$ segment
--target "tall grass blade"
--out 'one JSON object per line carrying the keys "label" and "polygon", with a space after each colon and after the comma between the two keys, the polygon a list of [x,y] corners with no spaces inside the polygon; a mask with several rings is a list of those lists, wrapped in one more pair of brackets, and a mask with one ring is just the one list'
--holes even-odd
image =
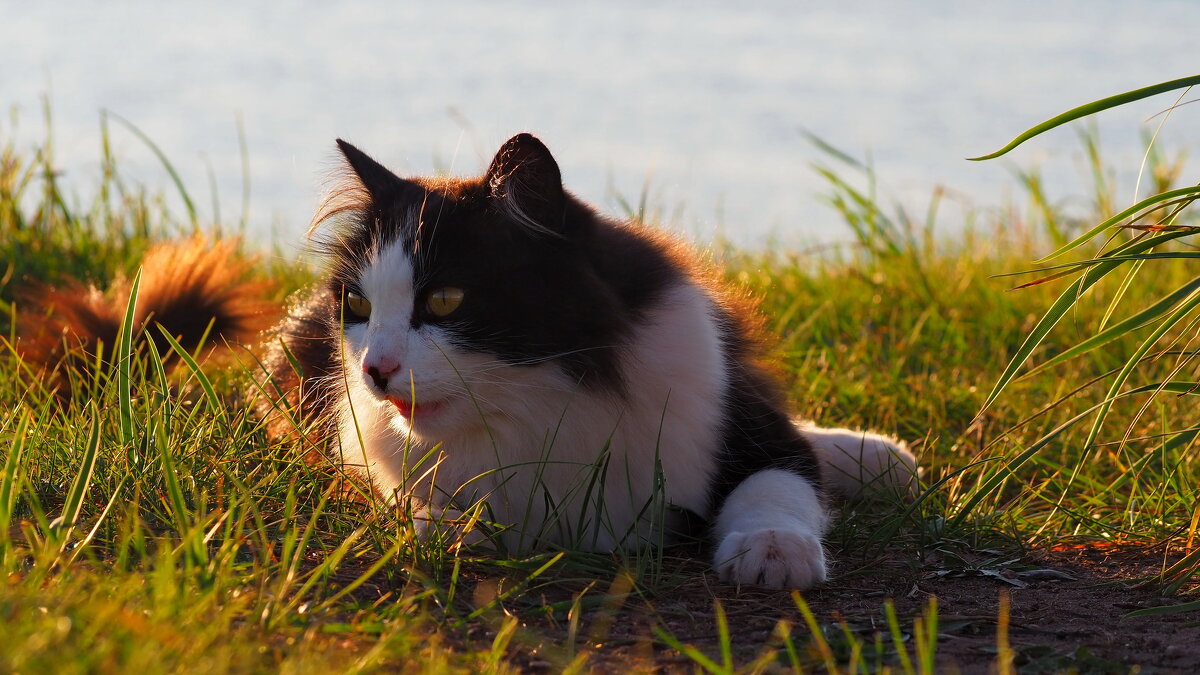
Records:
{"label": "tall grass blade", "polygon": [[146,343],[149,349],[149,361],[155,372],[161,394],[162,416],[165,423],[169,428],[173,414],[173,408],[170,393],[170,386],[162,356],[153,340],[147,340]]}
{"label": "tall grass blade", "polygon": [[83,507],[86,494],[91,484],[101,445],[102,427],[99,413],[94,403],[89,405],[91,415],[90,430],[88,440],[83,452],[79,468],[64,501],[62,513],[49,524],[50,529],[61,545],[65,545],[70,532],[77,522]]}
{"label": "tall grass blade", "polygon": [[188,512],[187,503],[180,485],[175,465],[165,433],[153,433],[156,443],[168,500],[174,513],[176,529],[181,535],[185,535],[187,528]]}
{"label": "tall grass blade", "polygon": [[714,609],[723,668],[725,672],[733,672],[734,668],[733,660],[731,639],[726,614],[722,604],[718,599],[714,603]]}
{"label": "tall grass blade", "polygon": [[209,405],[218,416],[224,416],[224,408],[221,404],[220,399],[210,379],[205,374],[196,360],[164,327],[158,324],[158,329],[167,341],[172,351],[184,362],[195,377],[202,390]]}
{"label": "tall grass blade", "polygon": [[1193,601],[1191,602],[1145,608],[1132,611],[1127,613],[1122,616],[1122,620],[1150,616],[1163,616],[1196,611],[1200,611],[1200,601]]}
{"label": "tall grass blade", "polygon": [[[989,408],[1000,394],[1016,376],[1020,369],[1059,321],[1073,308],[1080,297],[1109,273],[1125,262],[1121,260],[1105,260],[1096,264],[1084,275],[1069,286],[1055,301],[1027,336],[990,392],[981,407],[980,414]],[[1181,233],[1165,233],[1133,242],[1113,251],[1113,254],[1136,254],[1185,235]]]}
{"label": "tall grass blade", "polygon": [[240,160],[241,158],[242,190],[242,200],[239,224],[239,233],[244,234],[250,218],[251,189],[250,162],[247,139],[246,138],[244,120],[242,115],[239,111],[236,118],[236,125]]}
{"label": "tall grass blade", "polygon": [[180,175],[165,154],[143,131],[130,121],[110,110],[105,113],[118,121],[142,141],[157,157],[172,180],[184,204],[191,224],[196,227],[199,223],[195,206],[186,188]]}
{"label": "tall grass blade", "polygon": [[967,159],[971,161],[981,161],[997,158],[1009,152],[1028,140],[1059,126],[1101,111],[1170,91],[1191,87],[1200,84],[1200,74],[1165,82],[1097,100],[1074,108],[1037,125],[1020,134],[1004,147],[992,153]]}
{"label": "tall grass blade", "polygon": [[[1135,222],[1160,209],[1179,204],[1182,198],[1185,206],[1200,195],[1200,186],[1192,186],[1168,191],[1146,198],[1139,202],[1104,220],[1050,254],[1036,260],[1035,263],[1042,263],[1060,256],[1086,243],[1107,229],[1117,226],[1126,220]],[[1189,228],[1178,232],[1182,236],[1193,233]]]}
{"label": "tall grass blade", "polygon": [[[9,529],[16,505],[16,500],[21,488],[22,478],[20,468],[24,452],[26,436],[31,417],[23,414],[14,431],[12,444],[4,462],[3,473],[0,477],[0,544],[7,546]],[[0,547],[0,554],[5,551]]]}
{"label": "tall grass blade", "polygon": [[1091,351],[1148,324],[1200,289],[1200,277],[1197,277],[1139,312],[1066,350],[1030,370],[1026,376],[1039,372]]}
{"label": "tall grass blade", "polygon": [[820,151],[835,158],[857,170],[866,170],[868,167],[861,162],[826,141],[812,132],[805,129],[800,129],[800,134]]}
{"label": "tall grass blade", "polygon": [[656,625],[654,631],[658,639],[673,649],[683,654],[706,671],[715,674],[723,674],[732,672],[716,662],[694,646],[683,642],[664,628]]}
{"label": "tall grass blade", "polygon": [[889,599],[884,602],[885,617],[891,639],[898,659],[900,663],[901,671],[907,675],[914,675],[915,672],[901,633],[898,618],[896,614],[893,601]]}
{"label": "tall grass blade", "polygon": [[1101,405],[1083,447],[1090,447],[1096,440],[1113,402],[1134,369],[1150,349],[1155,344],[1172,328],[1189,315],[1196,307],[1200,306],[1200,294],[1193,294],[1189,299],[1179,305],[1171,314],[1166,317],[1150,335],[1146,337],[1126,362],[1112,383],[1105,401]]}
{"label": "tall grass blade", "polygon": [[478,608],[472,612],[466,617],[468,620],[477,618],[485,613],[496,605],[506,600],[519,590],[525,587],[532,581],[539,577],[562,559],[566,552],[559,552],[553,556],[531,573],[524,579],[517,583],[511,588],[500,594],[483,606]]}
{"label": "tall grass blade", "polygon": [[[335,605],[340,599],[353,592],[372,578],[400,552],[403,542],[397,542],[386,551],[366,570],[351,582],[323,601],[315,612],[323,611]],[[348,550],[350,543],[357,538],[357,533],[345,542],[345,550]],[[322,566],[327,569],[333,569],[333,567]]]}
{"label": "tall grass blade", "polygon": [[121,326],[117,355],[117,362],[119,415],[120,419],[121,440],[123,445],[131,445],[135,440],[132,405],[132,385],[131,370],[134,353],[133,344],[134,320],[139,292],[142,271],[140,267],[133,279]]}
{"label": "tall grass blade", "polygon": [[952,520],[956,524],[960,524],[971,515],[979,502],[994,491],[1016,470],[1041,450],[1059,435],[1113,400],[1153,392],[1168,392],[1183,395],[1200,395],[1200,390],[1194,382],[1180,381],[1165,381],[1142,386],[1118,394],[1079,413],[1043,436],[1018,455],[1006,463],[1003,469],[995,472],[960,505],[956,505],[957,512]]}
{"label": "tall grass blade", "polygon": [[793,602],[801,614],[809,630],[816,648],[821,657],[828,672],[833,673],[838,672],[837,663],[834,653],[813,613],[799,591],[793,590],[791,594]]}

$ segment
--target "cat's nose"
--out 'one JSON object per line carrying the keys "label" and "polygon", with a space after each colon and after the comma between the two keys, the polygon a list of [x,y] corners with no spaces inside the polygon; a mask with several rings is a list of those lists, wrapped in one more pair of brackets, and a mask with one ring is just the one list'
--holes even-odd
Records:
{"label": "cat's nose", "polygon": [[382,391],[386,390],[389,378],[393,377],[400,368],[400,364],[393,360],[385,358],[379,359],[364,359],[363,366],[363,373],[370,377],[377,388]]}

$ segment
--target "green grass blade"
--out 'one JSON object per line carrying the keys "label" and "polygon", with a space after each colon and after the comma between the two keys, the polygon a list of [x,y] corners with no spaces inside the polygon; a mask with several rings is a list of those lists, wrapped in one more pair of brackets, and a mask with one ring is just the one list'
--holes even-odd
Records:
{"label": "green grass blade", "polygon": [[[366,570],[359,576],[322,602],[313,613],[324,611],[333,606],[343,597],[351,593],[372,578],[398,554],[403,546],[402,542],[397,542]],[[351,540],[347,540],[345,549],[348,550]]]}
{"label": "green grass blade", "polygon": [[211,381],[202,370],[194,357],[162,326],[158,325],[159,332],[164,336],[172,350],[188,367],[196,378],[204,393],[208,403],[219,417],[224,415],[224,409],[220,403],[220,399]]}
{"label": "green grass blade", "polygon": [[1086,441],[1084,447],[1090,447],[1095,441],[1111,407],[1112,403],[1134,369],[1153,345],[1157,343],[1167,332],[1190,314],[1196,307],[1200,306],[1200,295],[1194,295],[1179,305],[1171,314],[1166,317],[1150,335],[1146,337],[1126,362],[1112,383],[1105,401],[1101,404]]}
{"label": "green grass blade", "polygon": [[485,613],[493,607],[506,600],[519,590],[525,587],[532,581],[539,577],[562,559],[566,552],[560,552],[552,556],[552,557],[522,580],[518,582],[511,588],[502,593],[483,606],[476,609],[467,616],[468,620],[477,618]]}
{"label": "green grass blade", "polygon": [[654,631],[659,640],[671,648],[685,655],[695,663],[709,673],[720,674],[731,672],[713,660],[691,644],[685,644],[674,635],[661,626],[654,626]]}
{"label": "green grass blade", "polygon": [[22,475],[19,470],[23,457],[27,430],[31,420],[28,415],[23,415],[13,434],[12,444],[4,463],[3,473],[0,477],[0,543],[7,544],[10,522],[16,506],[16,499],[20,491],[22,480]]}
{"label": "green grass blade", "polygon": [[962,503],[955,506],[956,512],[952,520],[955,525],[961,525],[967,517],[973,514],[977,505],[1000,486],[1002,482],[1008,479],[1012,473],[1045,447],[1055,438],[1092,413],[1098,405],[1078,414],[1060,425],[1039,439],[1018,455],[1006,463],[1004,467],[995,471],[966,499]]}
{"label": "green grass blade", "polygon": [[1193,550],[1158,575],[1158,580],[1171,582],[1164,587],[1165,594],[1174,594],[1195,575],[1200,564],[1200,547]]}
{"label": "green grass blade", "polygon": [[175,525],[178,532],[183,536],[187,529],[187,519],[188,511],[186,501],[178,479],[174,461],[167,440],[166,433],[161,430],[154,434],[168,499],[174,513],[176,521]]}
{"label": "green grass blade", "polygon": [[858,170],[866,170],[868,167],[861,162],[827,142],[823,139],[812,132],[805,129],[800,129],[800,134],[820,151]]}
{"label": "green grass blade", "polygon": [[147,340],[146,343],[149,349],[149,361],[155,372],[162,398],[162,416],[165,423],[169,428],[173,414],[170,386],[163,360],[153,340]]}
{"label": "green grass blade", "polygon": [[250,218],[251,188],[250,160],[243,116],[239,111],[236,118],[236,125],[240,159],[241,157],[242,194],[241,212],[239,222],[239,234],[244,234]]}
{"label": "green grass blade", "polygon": [[89,437],[81,459],[81,463],[65,499],[61,515],[50,523],[50,528],[64,545],[66,536],[75,525],[83,508],[84,499],[92,480],[101,445],[102,427],[99,413],[94,404],[90,405],[91,417]]}
{"label": "green grass blade", "polygon": [[1127,263],[1141,263],[1157,260],[1177,260],[1200,259],[1200,251],[1164,251],[1160,252],[1125,254],[1115,254],[1111,252],[1100,257],[1055,265],[1021,272],[996,275],[998,277],[1014,276],[1039,272],[1055,271],[1055,273],[1044,278],[1017,287],[1012,290],[1021,290],[1027,287],[1069,276],[1076,273],[1108,262]]}
{"label": "green grass blade", "polygon": [[1111,404],[1114,400],[1141,394],[1161,391],[1185,395],[1200,395],[1200,390],[1195,382],[1179,381],[1167,381],[1142,386],[1118,394],[1079,413],[1040,438],[1028,448],[1005,464],[1002,470],[996,471],[962,503],[956,506],[956,512],[953,521],[956,525],[960,524],[972,513],[979,502],[996,489],[1018,468],[1028,461],[1058,436],[1102,407]]}
{"label": "green grass blade", "polygon": [[1132,611],[1127,613],[1122,616],[1122,620],[1150,616],[1160,616],[1176,614],[1195,611],[1200,611],[1200,601],[1192,601],[1192,602],[1145,608]]}
{"label": "green grass blade", "polygon": [[198,221],[196,209],[180,175],[162,150],[142,131],[130,121],[111,111],[106,111],[107,116],[111,117],[119,122],[141,140],[157,157],[170,177],[182,199],[188,214],[189,220],[194,227],[198,225]]}
{"label": "green grass blade", "polygon": [[733,672],[734,668],[732,650],[731,639],[726,614],[723,606],[719,599],[714,601],[714,609],[718,632],[718,639],[722,658],[722,662],[725,672]]}
{"label": "green grass blade", "polygon": [[[1144,199],[1101,222],[1050,254],[1034,261],[1040,263],[1053,259],[1079,247],[1092,239],[1105,230],[1118,225],[1127,219],[1139,220],[1155,210],[1162,208],[1182,197],[1192,199],[1200,195],[1200,186],[1192,186],[1167,191]],[[1185,230],[1174,234],[1185,236],[1193,233]]]}
{"label": "green grass blade", "polygon": [[112,495],[96,519],[91,529],[76,545],[69,562],[73,563],[83,554],[87,547],[95,538],[108,516],[112,508],[122,495],[122,491],[128,479],[127,475],[120,480],[112,491]]}
{"label": "green grass blade", "polygon": [[1165,82],[1097,100],[1074,108],[1033,127],[1022,133],[1001,149],[989,154],[968,159],[973,162],[997,158],[1009,152],[1028,140],[1054,128],[1075,120],[1115,107],[1170,91],[1194,86],[1200,83],[1200,75],[1197,75]]}
{"label": "green grass blade", "polygon": [[888,598],[884,604],[886,622],[900,666],[901,671],[907,675],[914,675],[915,672],[902,636],[893,601]]}
{"label": "green grass blade", "polygon": [[1107,256],[1068,263],[1053,265],[1043,270],[1076,268],[1068,270],[1068,274],[1078,270],[1095,267],[1099,264],[1108,263],[1131,263],[1149,261],[1187,261],[1187,259],[1200,259],[1200,251],[1161,251],[1156,253],[1125,253],[1121,255]]}
{"label": "green grass blade", "polygon": [[794,604],[800,612],[810,632],[816,650],[821,656],[824,664],[828,672],[833,673],[838,672],[837,661],[832,649],[824,635],[820,625],[815,616],[799,591],[793,589],[791,596]]}
{"label": "green grass blade", "polygon": [[[1012,358],[981,407],[980,413],[988,409],[1000,394],[1016,376],[1020,369],[1050,332],[1077,302],[1084,293],[1110,272],[1125,262],[1121,260],[1106,260],[1095,265],[1083,276],[1071,284],[1055,301],[1031,331]],[[1167,233],[1140,240],[1118,249],[1113,253],[1139,253],[1165,242],[1180,237],[1182,233]]]}
{"label": "green grass blade", "polygon": [[1149,323],[1174,307],[1180,302],[1200,290],[1200,276],[1191,281],[1137,313],[1090,338],[1074,346],[1033,368],[1026,376],[1039,372],[1091,351]]}
{"label": "green grass blade", "polygon": [[117,360],[118,392],[121,438],[123,444],[128,445],[134,443],[134,428],[132,406],[132,388],[131,370],[134,352],[133,345],[134,320],[141,278],[140,267],[133,280],[122,323],[116,356]]}

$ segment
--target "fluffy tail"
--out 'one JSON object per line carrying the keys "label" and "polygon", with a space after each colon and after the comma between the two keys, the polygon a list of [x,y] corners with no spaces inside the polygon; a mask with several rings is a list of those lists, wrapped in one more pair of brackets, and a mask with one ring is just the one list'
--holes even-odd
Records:
{"label": "fluffy tail", "polygon": [[[268,299],[273,284],[251,276],[253,260],[237,255],[235,240],[210,241],[198,236],[187,240],[153,245],[142,260],[142,274],[134,317],[134,329],[151,341],[164,357],[170,357],[172,350],[156,325],[161,326],[191,352],[199,347],[202,340],[214,350],[232,343],[247,343],[272,324],[279,311]],[[24,293],[19,303],[17,351],[28,364],[51,371],[62,366],[77,372],[110,361],[131,291],[131,278],[119,275],[105,291],[75,279],[56,286],[40,285]]]}
{"label": "fluffy tail", "polygon": [[889,493],[910,496],[915,494],[919,487],[917,461],[904,442],[875,433],[836,428],[820,428],[804,421],[796,425],[812,446],[821,464],[823,482],[828,494],[845,499],[856,499]]}

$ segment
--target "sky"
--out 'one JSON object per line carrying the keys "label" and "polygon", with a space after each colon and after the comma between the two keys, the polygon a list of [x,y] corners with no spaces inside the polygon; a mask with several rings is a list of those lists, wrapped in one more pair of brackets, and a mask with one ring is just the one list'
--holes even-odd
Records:
{"label": "sky", "polygon": [[[240,221],[243,177],[239,129],[245,134],[251,196],[247,229],[252,236],[286,242],[300,239],[336,159],[333,140],[339,136],[355,143],[401,174],[478,173],[503,140],[519,130],[538,134],[556,154],[568,189],[612,212],[645,196],[654,216],[666,226],[702,240],[719,233],[747,246],[846,240],[849,230],[821,198],[829,190],[811,165],[828,163],[862,186],[862,177],[823,154],[805,135],[811,133],[875,169],[881,197],[919,218],[939,185],[951,196],[940,227],[953,233],[965,208],[998,208],[1015,198],[1013,171],[1037,166],[1046,176],[1056,198],[1079,201],[1086,190],[1077,130],[1061,129],[1000,161],[982,164],[963,159],[994,149],[1029,126],[1085,101],[1196,72],[1191,38],[1177,26],[1200,25],[1200,3],[1089,1],[977,3],[867,1],[851,3],[761,2],[735,6],[719,2],[499,3],[482,2],[208,3],[107,2],[23,3],[0,1],[0,99],[11,113],[0,119],[0,138],[30,149],[44,140],[43,99],[50,102],[58,164],[82,200],[99,179],[100,111],[111,111],[141,131],[170,159],[206,220]],[[1099,135],[1122,189],[1132,197],[1145,137],[1174,99],[1163,97],[1099,117]],[[170,178],[142,139],[120,123],[109,122],[115,149],[129,178],[171,193]],[[1165,125],[1164,147],[1187,150],[1192,110],[1184,106]]]}

